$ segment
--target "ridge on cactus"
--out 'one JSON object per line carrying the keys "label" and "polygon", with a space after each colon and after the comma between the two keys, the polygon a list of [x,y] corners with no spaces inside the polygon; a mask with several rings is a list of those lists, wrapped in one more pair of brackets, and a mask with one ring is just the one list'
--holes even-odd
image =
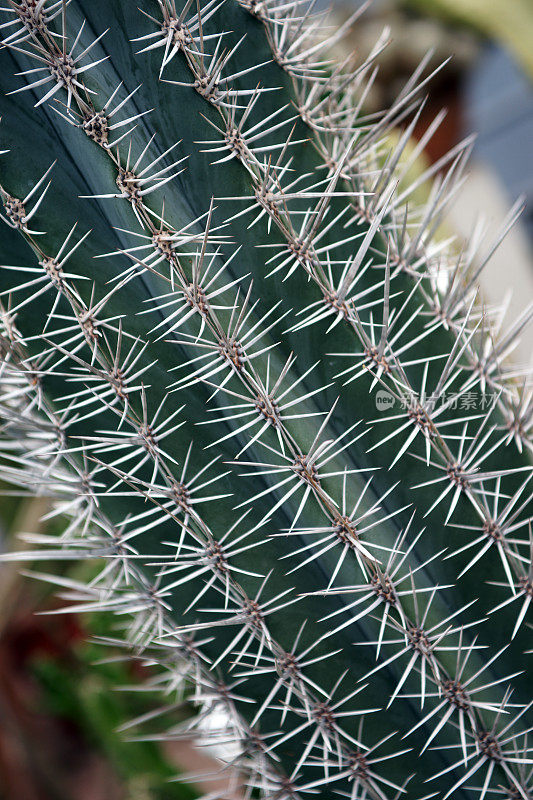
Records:
{"label": "ridge on cactus", "polygon": [[[365,103],[387,38],[385,33],[365,62],[336,63],[331,47],[357,22],[359,12],[337,30],[303,0],[142,1],[139,10],[123,0],[7,0],[2,16],[0,158],[1,238],[1,479],[17,492],[50,496],[62,535],[32,537],[33,548],[7,557],[20,560],[96,559],[100,573],[89,585],[41,572],[36,577],[56,584],[67,610],[113,610],[125,649],[152,664],[169,703],[153,714],[158,738],[195,737],[233,745],[223,764],[246,797],[288,798],[532,798],[533,792],[531,645],[532,557],[532,397],[525,374],[508,360],[532,313],[530,309],[503,332],[501,309],[485,307],[476,285],[480,272],[521,211],[517,203],[495,237],[489,231],[461,249],[438,233],[443,214],[460,189],[471,141],[467,140],[406,186],[408,166],[446,118],[441,113],[408,158],[403,157],[430,84],[424,60],[389,109],[367,115]],[[192,694],[199,713],[185,724],[173,721],[173,708],[184,692]],[[418,208],[412,194],[430,180],[429,200]],[[205,727],[215,710],[222,728]]]}

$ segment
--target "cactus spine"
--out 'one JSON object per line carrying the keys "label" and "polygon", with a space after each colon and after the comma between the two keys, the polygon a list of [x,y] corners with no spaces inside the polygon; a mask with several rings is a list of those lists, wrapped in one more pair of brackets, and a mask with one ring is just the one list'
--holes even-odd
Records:
{"label": "cactus spine", "polygon": [[[436,180],[426,206],[411,210],[402,154],[416,121],[425,84],[423,63],[389,111],[366,117],[364,107],[384,38],[364,64],[330,64],[327,52],[357,16],[327,38],[323,20],[300,2],[211,2],[177,8],[173,0],[143,3],[139,13],[124,2],[10,2],[5,12],[3,75],[12,77],[2,104],[1,190],[5,236],[2,245],[2,478],[13,485],[50,494],[66,528],[60,540],[39,539],[31,558],[100,558],[101,572],[88,586],[50,575],[75,609],[112,609],[131,622],[123,635],[126,646],[162,667],[156,683],[168,689],[168,737],[204,735],[208,714],[222,708],[226,727],[211,736],[235,743],[227,766],[250,793],[272,798],[327,797],[531,797],[532,754],[528,743],[531,691],[527,678],[528,612],[533,594],[531,556],[531,399],[505,362],[530,314],[501,334],[499,311],[481,307],[475,281],[493,247],[478,236],[461,254],[435,236],[444,209],[459,189],[469,145],[467,140],[422,177]],[[172,727],[172,705],[192,684],[201,711],[191,724]],[[406,119],[412,119],[392,149],[387,134]],[[515,208],[501,230],[505,234],[519,211]],[[444,122],[440,114],[426,136]]]}

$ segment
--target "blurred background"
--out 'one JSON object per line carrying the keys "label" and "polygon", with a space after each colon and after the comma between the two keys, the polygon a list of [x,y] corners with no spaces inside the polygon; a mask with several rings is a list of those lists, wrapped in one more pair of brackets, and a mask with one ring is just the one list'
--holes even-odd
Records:
{"label": "blurred background", "polygon": [[[170,780],[184,771],[211,770],[211,755],[189,742],[167,743],[127,741],[119,726],[154,707],[150,693],[131,691],[129,687],[148,685],[150,670],[138,663],[122,660],[120,652],[98,643],[98,637],[112,636],[114,621],[105,615],[45,614],[63,605],[47,585],[22,575],[18,564],[0,565],[0,800],[192,800],[202,788]],[[426,149],[423,159],[433,163],[467,134],[477,132],[468,179],[451,209],[446,224],[459,237],[466,236],[481,217],[494,232],[517,197],[523,194],[527,204],[520,222],[505,240],[483,276],[482,290],[489,302],[501,302],[512,287],[507,318],[512,321],[533,297],[533,0],[375,0],[341,47],[365,58],[386,25],[390,27],[391,44],[382,56],[379,77],[368,99],[368,111],[388,105],[428,49],[433,49],[430,69],[452,55],[452,61],[431,81],[429,101],[415,133],[419,138],[441,108],[448,108],[446,120]],[[19,533],[50,533],[54,523],[42,519],[49,510],[44,499],[0,497],[0,550],[20,549]],[[531,361],[532,337],[526,333],[516,358],[522,363]],[[356,1],[336,3],[334,13],[340,24],[353,11]],[[76,579],[91,566],[61,566],[62,575]],[[178,720],[192,713],[186,701],[175,713]]]}
{"label": "blurred background", "polygon": [[[468,178],[449,211],[448,221],[450,232],[467,239],[478,222],[484,223],[488,232],[494,235],[512,204],[520,197],[525,198],[525,209],[519,222],[506,238],[480,277],[484,296],[489,303],[509,302],[506,320],[514,321],[533,297],[533,0],[374,0],[343,45],[346,51],[354,48],[363,57],[368,53],[385,26],[389,27],[391,43],[381,57],[376,89],[369,101],[376,109],[391,101],[428,50],[434,51],[427,71],[434,69],[451,56],[449,63],[437,74],[428,87],[429,98],[414,136],[420,137],[443,107],[447,109],[446,119],[425,150],[425,157],[433,163],[468,134],[476,134]],[[532,362],[533,336],[530,328],[524,335],[514,357],[522,364]],[[336,0],[335,9],[340,20],[347,18],[354,8],[364,5],[363,0]]]}

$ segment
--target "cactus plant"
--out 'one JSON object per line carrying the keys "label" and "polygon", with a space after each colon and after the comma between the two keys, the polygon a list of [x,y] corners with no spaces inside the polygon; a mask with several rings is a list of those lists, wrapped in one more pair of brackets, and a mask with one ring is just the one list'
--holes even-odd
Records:
{"label": "cactus plant", "polygon": [[[527,678],[528,616],[533,595],[531,553],[531,397],[524,374],[508,361],[529,312],[503,333],[501,309],[484,307],[476,284],[480,271],[520,211],[516,205],[497,236],[479,230],[462,250],[438,232],[444,211],[462,185],[468,139],[406,187],[409,165],[445,118],[441,113],[407,159],[402,157],[425,100],[425,61],[388,110],[367,116],[364,105],[387,33],[364,63],[335,63],[334,44],[358,18],[336,28],[300,0],[209,0],[203,6],[166,0],[143,0],[139,11],[128,2],[8,0],[3,12],[1,156],[2,238],[2,479],[19,491],[51,495],[56,517],[66,520],[62,537],[34,537],[31,559],[98,559],[102,570],[89,585],[39,572],[37,577],[57,583],[68,610],[113,609],[126,648],[159,668],[154,681],[170,698],[150,719],[161,719],[160,737],[192,736],[232,744],[223,764],[250,797],[449,798],[531,798],[533,758],[529,740],[532,687]],[[192,722],[172,724],[172,708],[190,690],[200,710]],[[433,182],[427,202],[418,208],[410,200],[422,181]]]}

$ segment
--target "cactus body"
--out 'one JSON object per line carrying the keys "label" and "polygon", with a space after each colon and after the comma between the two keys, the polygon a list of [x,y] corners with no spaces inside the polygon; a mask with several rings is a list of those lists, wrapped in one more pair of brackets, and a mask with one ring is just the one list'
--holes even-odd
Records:
{"label": "cactus body", "polygon": [[[428,179],[439,173],[426,205],[412,210],[402,154],[415,122],[390,146],[390,130],[417,116],[425,84],[421,67],[390,110],[366,118],[364,100],[383,41],[364,65],[332,64],[327,54],[344,29],[332,33],[300,3],[246,1],[176,6],[173,0],[143,3],[139,12],[126,2],[10,3],[5,19],[2,75],[8,84],[1,100],[2,298],[2,478],[28,491],[49,493],[66,528],[61,540],[39,540],[31,558],[99,558],[101,573],[88,587],[56,578],[70,607],[111,609],[129,622],[124,643],[161,667],[161,681],[168,691],[167,737],[203,734],[203,721],[220,707],[228,728],[211,734],[236,745],[227,765],[251,792],[270,798],[319,797],[531,797],[530,706],[527,652],[532,591],[530,397],[505,362],[528,316],[501,334],[498,311],[481,307],[475,280],[494,244],[479,236],[463,253],[434,237],[445,208],[459,189],[468,141],[427,172]],[[189,726],[172,727],[173,695],[192,686],[202,710]]]}

